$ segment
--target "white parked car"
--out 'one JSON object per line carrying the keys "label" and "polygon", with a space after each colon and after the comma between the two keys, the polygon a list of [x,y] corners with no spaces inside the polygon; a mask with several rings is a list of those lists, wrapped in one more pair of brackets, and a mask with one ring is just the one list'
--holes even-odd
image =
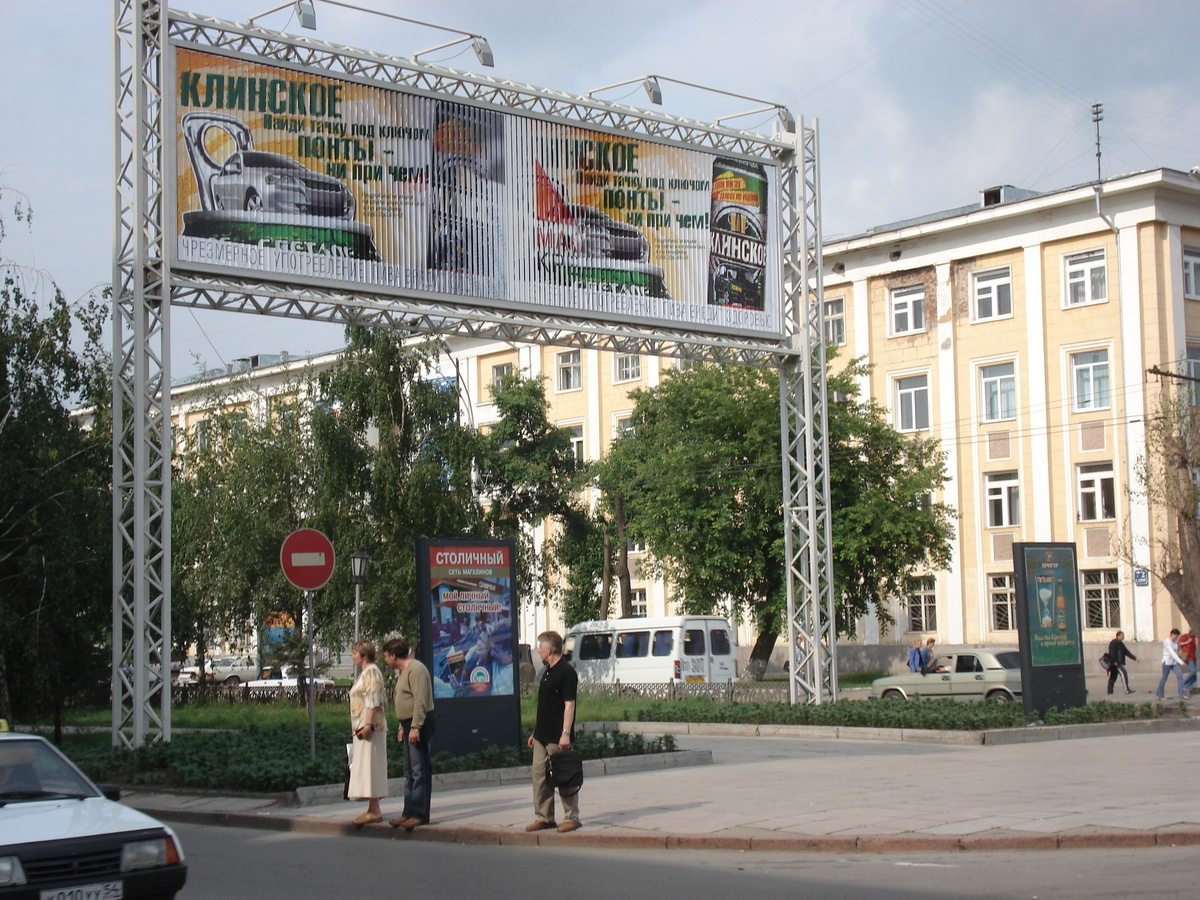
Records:
{"label": "white parked car", "polygon": [[[264,667],[260,678],[245,682],[245,688],[290,688],[295,689],[297,685],[297,678],[290,665],[281,667]],[[318,687],[334,685],[333,680],[319,675],[314,678],[310,675],[309,680]]]}
{"label": "white parked car", "polygon": [[99,900],[151,898],[173,898],[185,884],[187,869],[179,840],[169,826],[118,802],[115,788],[103,792],[64,755],[42,737],[4,732],[0,737],[0,897],[39,898],[95,898]]}

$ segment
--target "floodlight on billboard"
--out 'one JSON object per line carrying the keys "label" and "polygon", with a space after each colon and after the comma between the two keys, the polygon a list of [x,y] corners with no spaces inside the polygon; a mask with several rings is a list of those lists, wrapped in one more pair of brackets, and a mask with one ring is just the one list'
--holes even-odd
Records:
{"label": "floodlight on billboard", "polygon": [[780,336],[779,166],[770,158],[749,158],[500,109],[229,55],[177,45],[174,50],[176,149],[174,267],[183,270],[442,301],[456,298],[483,307],[767,337]]}

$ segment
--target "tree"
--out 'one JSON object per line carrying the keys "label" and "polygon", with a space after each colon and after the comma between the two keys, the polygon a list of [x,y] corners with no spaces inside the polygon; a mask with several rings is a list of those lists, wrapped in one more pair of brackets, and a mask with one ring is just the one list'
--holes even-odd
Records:
{"label": "tree", "polygon": [[[634,393],[633,432],[615,442],[598,478],[608,497],[621,497],[630,532],[648,543],[652,566],[669,580],[683,609],[696,612],[743,611],[756,622],[760,633],[751,657],[754,670],[760,673],[785,622],[785,602],[778,380],[773,371],[747,367],[711,366],[671,371],[660,386]],[[906,577],[920,566],[943,567],[949,559],[953,511],[928,499],[947,479],[943,458],[935,442],[902,436],[890,427],[880,406],[859,400],[856,380],[866,369],[856,361],[828,378],[830,394],[841,399],[828,403],[834,574],[839,631],[852,634],[856,619],[874,609],[887,624],[886,600],[899,594]]]}
{"label": "tree", "polygon": [[1153,505],[1156,521],[1150,555],[1153,571],[1180,611],[1193,628],[1200,626],[1200,489],[1196,480],[1200,469],[1200,406],[1196,383],[1189,378],[1179,377],[1180,384],[1163,389],[1156,415],[1146,418],[1145,452],[1138,465],[1141,494]]}
{"label": "tree", "polygon": [[[59,736],[63,708],[70,699],[103,683],[110,660],[111,602],[111,493],[109,471],[111,448],[107,412],[107,359],[98,342],[105,313],[101,297],[90,295],[71,305],[47,275],[0,259],[0,719],[51,708]],[[85,429],[71,409],[82,403],[92,403],[96,421],[92,430]],[[28,204],[20,197],[13,208],[16,220],[28,222]],[[9,192],[0,185],[0,201]],[[0,240],[5,231],[0,217]]]}

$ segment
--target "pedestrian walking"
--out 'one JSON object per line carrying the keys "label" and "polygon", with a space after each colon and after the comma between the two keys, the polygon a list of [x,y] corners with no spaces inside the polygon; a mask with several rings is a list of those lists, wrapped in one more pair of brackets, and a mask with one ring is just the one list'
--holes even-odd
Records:
{"label": "pedestrian walking", "polygon": [[1109,673],[1107,685],[1107,694],[1111,696],[1118,675],[1122,678],[1126,695],[1133,692],[1130,687],[1128,674],[1125,664],[1126,659],[1138,659],[1129,650],[1123,641],[1124,635],[1123,631],[1118,630],[1108,646],[1107,654],[1110,660]]}
{"label": "pedestrian walking", "polygon": [[908,667],[911,672],[918,673],[922,671],[922,642],[920,638],[914,640],[913,645],[908,654]]}
{"label": "pedestrian walking", "polygon": [[408,831],[429,823],[432,785],[431,744],[435,731],[432,679],[427,667],[412,656],[411,648],[403,638],[395,638],[384,644],[385,663],[398,673],[394,696],[395,711],[400,723],[396,736],[403,749],[404,789],[404,804],[401,816],[388,822],[394,827],[403,827]]}
{"label": "pedestrian walking", "polygon": [[346,795],[352,799],[367,799],[368,809],[353,820],[354,825],[362,826],[383,821],[380,800],[387,794],[386,723],[383,708],[386,699],[382,675],[375,662],[376,654],[375,645],[370,640],[361,640],[353,643],[351,656],[354,664],[360,671],[350,690],[350,708],[353,736],[349,783]]}
{"label": "pedestrian walking", "polygon": [[[536,819],[524,830],[534,832],[555,827],[554,786],[548,779],[547,758],[572,746],[578,679],[575,669],[562,657],[563,640],[559,632],[547,631],[537,637],[537,650],[545,667],[539,682],[535,729],[527,743],[533,751],[532,772],[533,797]],[[564,795],[559,792],[564,814],[563,824],[557,826],[558,832],[570,832],[580,829],[578,793]]]}
{"label": "pedestrian walking", "polygon": [[1189,631],[1179,637],[1179,654],[1187,670],[1183,683],[1189,694],[1195,688],[1197,679],[1197,639],[1193,629],[1189,627]]}
{"label": "pedestrian walking", "polygon": [[1167,639],[1163,641],[1162,662],[1162,675],[1155,693],[1156,699],[1163,701],[1166,683],[1170,674],[1174,672],[1177,682],[1179,699],[1185,699],[1189,696],[1183,682],[1183,662],[1179,654],[1179,629],[1172,629]]}

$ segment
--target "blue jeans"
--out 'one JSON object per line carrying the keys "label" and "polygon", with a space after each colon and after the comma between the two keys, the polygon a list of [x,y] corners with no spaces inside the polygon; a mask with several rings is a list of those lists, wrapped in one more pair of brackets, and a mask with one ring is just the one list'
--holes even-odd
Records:
{"label": "blue jeans", "polygon": [[427,719],[424,727],[420,729],[421,737],[416,743],[408,742],[411,720],[402,721],[404,784],[404,804],[402,818],[414,818],[424,823],[428,823],[430,819],[432,776],[430,743],[433,736],[434,727],[432,719]]}
{"label": "blue jeans", "polygon": [[1164,698],[1164,692],[1169,675],[1174,672],[1177,681],[1179,696],[1182,697],[1186,696],[1188,692],[1184,685],[1184,681],[1181,666],[1177,664],[1162,663],[1162,675],[1158,686],[1155,693],[1156,699],[1160,700]]}
{"label": "blue jeans", "polygon": [[1189,692],[1195,689],[1197,681],[1197,661],[1194,659],[1187,661],[1188,674],[1184,679],[1183,685]]}

